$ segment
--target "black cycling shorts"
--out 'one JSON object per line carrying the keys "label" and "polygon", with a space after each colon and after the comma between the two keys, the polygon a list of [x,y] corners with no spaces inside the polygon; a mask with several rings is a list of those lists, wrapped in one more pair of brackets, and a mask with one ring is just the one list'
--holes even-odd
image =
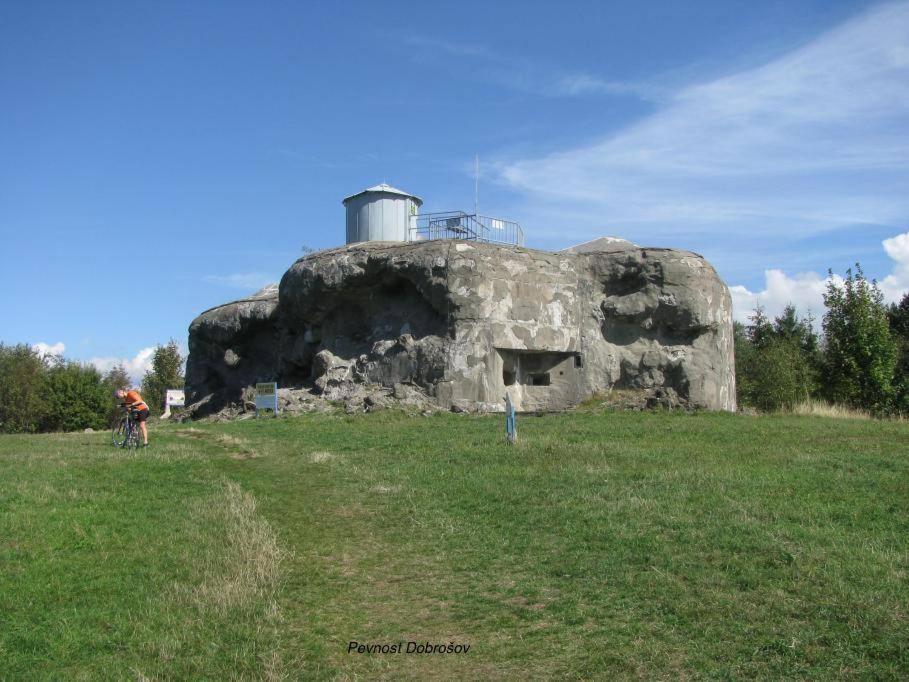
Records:
{"label": "black cycling shorts", "polygon": [[133,411],[133,417],[134,421],[139,422],[143,422],[147,420],[149,415],[149,408],[144,408],[144,409]]}

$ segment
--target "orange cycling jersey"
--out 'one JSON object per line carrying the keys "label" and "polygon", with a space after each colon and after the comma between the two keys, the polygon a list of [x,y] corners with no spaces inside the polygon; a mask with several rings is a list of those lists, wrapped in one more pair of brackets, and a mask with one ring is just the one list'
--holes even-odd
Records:
{"label": "orange cycling jersey", "polygon": [[147,404],[142,399],[139,393],[134,390],[129,390],[126,394],[125,399],[124,399],[127,406],[136,410],[148,409]]}

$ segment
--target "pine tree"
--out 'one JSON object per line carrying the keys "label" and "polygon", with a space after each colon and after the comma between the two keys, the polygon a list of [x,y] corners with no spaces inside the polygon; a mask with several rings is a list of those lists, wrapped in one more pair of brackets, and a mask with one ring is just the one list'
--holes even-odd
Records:
{"label": "pine tree", "polygon": [[759,348],[767,344],[773,335],[773,326],[765,313],[765,309],[758,303],[749,319],[750,323],[746,328],[748,338],[754,347]]}

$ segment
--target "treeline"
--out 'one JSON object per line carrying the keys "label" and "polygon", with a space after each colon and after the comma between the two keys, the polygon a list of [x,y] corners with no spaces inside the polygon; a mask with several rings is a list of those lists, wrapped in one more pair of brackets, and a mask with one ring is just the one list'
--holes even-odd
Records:
{"label": "treeline", "polygon": [[[822,321],[822,334],[817,333],[812,316],[801,316],[794,306],[788,306],[781,315],[772,320],[757,306],[747,325],[735,322],[735,362],[739,406],[769,411],[784,409],[815,399],[868,411],[876,415],[909,414],[909,293],[898,303],[887,306],[876,282],[866,279],[859,265],[840,283],[830,277],[824,297],[826,312]],[[27,433],[107,428],[118,414],[113,390],[130,385],[130,379],[122,364],[103,374],[91,365],[43,355],[26,344],[0,345],[0,433]],[[151,368],[142,379],[141,392],[154,415],[163,411],[166,389],[183,387],[183,358],[175,341],[155,347]]]}
{"label": "treeline", "polygon": [[815,331],[815,320],[809,315],[801,317],[794,306],[788,306],[779,317],[770,320],[760,306],[755,309],[747,325],[735,323],[735,346],[738,399],[740,406],[749,406],[768,411],[790,408],[810,400],[820,400],[867,411],[879,416],[909,413],[909,293],[898,303],[887,306],[877,282],[866,279],[858,264],[855,271],[849,270],[842,284],[829,278],[824,298],[826,312],[822,321],[822,335]]}
{"label": "treeline", "polygon": [[[119,364],[103,375],[94,366],[51,355],[45,356],[26,344],[6,345],[0,342],[0,433],[29,433],[109,428],[119,409],[113,394],[116,389],[132,386],[126,368]],[[183,388],[182,357],[176,342],[172,340],[168,344],[156,346],[152,360],[152,368],[144,374],[140,390],[152,413],[159,414],[163,410],[166,389]]]}

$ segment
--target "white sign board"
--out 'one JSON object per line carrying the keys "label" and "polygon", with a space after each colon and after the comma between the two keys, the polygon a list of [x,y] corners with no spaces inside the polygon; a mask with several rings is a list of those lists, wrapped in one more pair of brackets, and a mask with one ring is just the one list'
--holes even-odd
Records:
{"label": "white sign board", "polygon": [[278,416],[278,408],[277,383],[273,382],[266,383],[256,383],[256,395],[255,399],[256,411],[257,418],[262,410],[271,410],[274,417]]}
{"label": "white sign board", "polygon": [[165,405],[165,409],[160,418],[165,419],[171,417],[171,407],[185,407],[185,393],[183,389],[166,389]]}

